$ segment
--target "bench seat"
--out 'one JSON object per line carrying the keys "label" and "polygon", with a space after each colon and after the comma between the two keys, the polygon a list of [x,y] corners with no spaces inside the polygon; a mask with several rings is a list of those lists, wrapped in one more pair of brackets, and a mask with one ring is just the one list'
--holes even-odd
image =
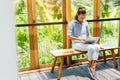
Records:
{"label": "bench seat", "polygon": [[[63,58],[68,57],[75,55],[78,55],[88,53],[85,51],[80,51],[72,49],[60,49],[58,50],[52,50],[50,51],[51,55],[55,56],[54,57],[54,60],[52,64],[51,72],[53,73],[54,72],[54,68],[56,63],[57,58],[60,57],[61,59],[60,67],[58,73],[58,80],[60,80],[60,76],[61,78],[63,64],[65,59]],[[107,47],[109,46],[105,47],[107,46],[101,46],[103,47],[99,50],[102,51],[103,51],[103,56],[105,64],[106,62],[106,55],[105,51],[110,50],[112,54],[112,56],[114,63],[114,68],[117,68],[118,66],[116,59],[115,52],[114,51],[115,49],[119,49],[119,47]]]}

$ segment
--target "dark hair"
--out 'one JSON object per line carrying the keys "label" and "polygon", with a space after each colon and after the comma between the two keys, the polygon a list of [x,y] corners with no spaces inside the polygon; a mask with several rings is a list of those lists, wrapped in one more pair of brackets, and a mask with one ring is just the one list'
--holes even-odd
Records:
{"label": "dark hair", "polygon": [[78,10],[75,16],[76,21],[78,19],[78,15],[82,14],[86,14],[86,12],[85,8],[81,7],[79,8],[78,9]]}

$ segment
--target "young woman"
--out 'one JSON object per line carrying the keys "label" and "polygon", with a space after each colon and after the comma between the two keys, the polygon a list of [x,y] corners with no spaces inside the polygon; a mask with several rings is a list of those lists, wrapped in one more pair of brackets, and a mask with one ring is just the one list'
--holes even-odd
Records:
{"label": "young woman", "polygon": [[91,78],[95,80],[96,78],[96,63],[99,55],[99,51],[100,47],[99,45],[95,43],[93,44],[87,44],[83,42],[85,41],[87,37],[90,37],[90,33],[88,25],[88,23],[84,20],[86,16],[86,10],[83,8],[79,8],[75,16],[75,19],[70,22],[69,25],[67,34],[68,38],[72,40],[72,45],[74,49],[82,51],[87,51],[89,63],[89,65],[88,69],[91,76]]}

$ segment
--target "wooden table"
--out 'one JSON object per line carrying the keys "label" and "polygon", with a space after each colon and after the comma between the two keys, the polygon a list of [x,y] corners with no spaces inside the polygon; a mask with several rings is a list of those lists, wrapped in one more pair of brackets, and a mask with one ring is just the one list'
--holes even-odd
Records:
{"label": "wooden table", "polygon": [[[54,60],[52,64],[51,72],[53,73],[54,72],[54,68],[56,63],[57,58],[60,57],[61,59],[60,68],[59,66],[58,76],[57,80],[60,80],[60,78],[62,74],[62,70],[65,57],[76,55],[85,53],[87,52],[78,51],[71,49],[62,49],[58,50],[53,50],[49,52],[54,56]],[[114,49],[120,49],[117,47],[104,47],[104,49],[100,49],[100,51],[103,51],[104,61],[105,62],[106,62],[106,58],[105,51],[107,50],[111,50],[112,55],[114,63],[114,67],[117,68],[118,67],[115,54]]]}

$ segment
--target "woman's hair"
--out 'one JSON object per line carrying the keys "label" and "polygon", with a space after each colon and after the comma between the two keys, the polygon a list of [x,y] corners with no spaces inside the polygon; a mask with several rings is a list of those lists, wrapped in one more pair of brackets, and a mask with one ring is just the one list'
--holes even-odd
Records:
{"label": "woman's hair", "polygon": [[86,14],[86,12],[85,8],[80,7],[79,9],[78,7],[78,10],[75,16],[76,21],[78,19],[78,15],[82,14]]}

